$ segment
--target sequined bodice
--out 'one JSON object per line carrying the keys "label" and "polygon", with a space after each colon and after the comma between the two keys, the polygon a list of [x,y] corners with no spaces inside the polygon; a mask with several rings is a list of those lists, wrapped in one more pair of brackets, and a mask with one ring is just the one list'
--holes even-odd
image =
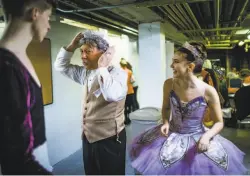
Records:
{"label": "sequined bodice", "polygon": [[172,119],[170,123],[170,131],[172,131],[185,134],[200,132],[204,132],[204,127],[202,122],[207,106],[207,104],[203,96],[199,96],[184,104],[182,103],[181,102],[179,98],[174,91],[171,91],[170,96],[170,101],[172,113]]}
{"label": "sequined bodice", "polygon": [[[153,152],[156,156],[157,160],[161,161],[162,166],[166,170],[172,167],[176,163],[180,161],[180,163],[185,163],[185,167],[186,166],[190,167],[194,163],[192,160],[197,160],[198,156],[203,155],[213,162],[212,164],[225,171],[227,171],[229,166],[229,154],[223,145],[223,138],[219,135],[215,135],[210,141],[208,150],[202,153],[197,153],[197,144],[207,129],[203,125],[203,118],[206,111],[207,105],[205,98],[203,96],[199,96],[190,101],[186,103],[182,103],[180,99],[174,91],[171,91],[170,96],[170,102],[172,113],[172,117],[170,121],[170,127],[169,132],[167,136],[163,135],[161,131],[162,124],[154,127],[148,130],[144,133],[137,139],[135,144],[136,148],[132,150],[134,155],[136,156],[138,150],[142,151],[143,156],[147,153],[151,153],[150,158]],[[160,147],[160,153],[156,153],[157,147]],[[150,167],[154,166],[154,164],[150,163]],[[199,167],[202,162],[198,161]],[[204,160],[204,163],[208,163],[208,162]],[[157,167],[153,167],[158,169],[158,164]],[[157,159],[159,155],[160,159]]]}

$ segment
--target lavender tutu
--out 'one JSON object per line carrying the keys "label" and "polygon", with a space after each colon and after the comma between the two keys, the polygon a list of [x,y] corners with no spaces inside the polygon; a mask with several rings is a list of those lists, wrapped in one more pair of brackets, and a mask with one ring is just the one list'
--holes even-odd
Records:
{"label": "lavender tutu", "polygon": [[216,135],[210,142],[209,150],[201,154],[197,152],[197,144],[200,137],[204,134],[206,130],[203,125],[202,121],[207,105],[205,100],[202,96],[198,97],[183,105],[177,95],[172,90],[170,96],[170,101],[172,112],[172,119],[170,122],[170,130],[168,137],[163,136],[160,131],[161,125],[152,128],[135,138],[129,148],[129,152],[132,163],[132,167],[140,173],[144,175],[224,175],[239,175],[246,174],[247,170],[243,164],[244,153],[237,148],[233,143],[219,135]]}

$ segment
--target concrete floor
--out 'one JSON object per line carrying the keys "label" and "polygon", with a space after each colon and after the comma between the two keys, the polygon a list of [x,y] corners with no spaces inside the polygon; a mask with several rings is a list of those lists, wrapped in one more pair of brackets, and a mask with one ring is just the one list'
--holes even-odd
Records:
{"label": "concrete floor", "polygon": [[[223,136],[230,140],[244,152],[246,153],[245,159],[244,162],[246,166],[249,170],[250,171],[250,128],[244,129],[243,129],[224,128],[221,134]],[[84,171],[82,159],[82,149],[79,149],[79,150],[67,158],[60,162],[55,165],[54,166],[54,171],[53,171],[55,175],[83,175]],[[126,164],[126,174],[129,175],[135,175],[134,172],[133,168],[131,167],[130,162],[128,157],[127,155]],[[127,136],[129,142],[132,138],[130,134],[131,128],[131,126],[127,126]],[[250,176],[250,172],[249,173]]]}

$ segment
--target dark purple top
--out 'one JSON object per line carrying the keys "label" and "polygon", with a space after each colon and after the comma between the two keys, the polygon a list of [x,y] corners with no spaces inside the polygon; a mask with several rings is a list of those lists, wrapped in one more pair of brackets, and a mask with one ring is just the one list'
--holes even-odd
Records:
{"label": "dark purple top", "polygon": [[44,109],[41,89],[33,79],[28,71],[13,53],[5,49],[0,48],[0,131],[0,159],[2,171],[2,174],[11,174],[15,175],[20,174],[49,174],[34,158],[32,154],[34,149],[46,141],[45,130]]}

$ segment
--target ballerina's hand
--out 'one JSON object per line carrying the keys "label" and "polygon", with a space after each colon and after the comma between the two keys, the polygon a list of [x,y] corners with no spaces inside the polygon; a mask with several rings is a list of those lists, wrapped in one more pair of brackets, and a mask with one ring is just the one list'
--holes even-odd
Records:
{"label": "ballerina's hand", "polygon": [[166,122],[162,125],[161,130],[161,132],[164,136],[168,136],[169,128],[169,124],[170,123]]}
{"label": "ballerina's hand", "polygon": [[210,141],[210,138],[205,135],[201,136],[201,137],[198,142],[198,152],[203,153],[201,152],[206,152],[208,150]]}

